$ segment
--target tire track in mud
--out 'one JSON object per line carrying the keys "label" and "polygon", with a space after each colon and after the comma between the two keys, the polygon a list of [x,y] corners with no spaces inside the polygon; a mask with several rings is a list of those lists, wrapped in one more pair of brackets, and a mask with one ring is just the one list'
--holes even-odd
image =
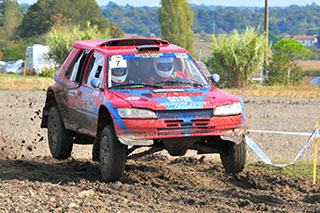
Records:
{"label": "tire track in mud", "polygon": [[[79,205],[76,209],[86,212],[99,211],[125,212],[129,211],[136,212],[140,211],[147,212],[172,212],[176,211],[183,212],[195,212],[200,210],[205,212],[220,211],[226,212],[247,211],[266,211],[274,209],[312,209],[317,210],[320,204],[319,185],[311,185],[310,181],[299,178],[292,180],[286,177],[267,173],[261,169],[250,170],[246,169],[241,173],[235,176],[226,174],[220,162],[210,160],[187,157],[172,159],[159,154],[154,154],[134,161],[128,160],[122,182],[104,183],[99,173],[99,164],[83,159],[71,159],[64,161],[58,161],[48,157],[38,157],[26,160],[6,160],[0,161],[0,167],[6,169],[0,173],[0,195],[5,201],[0,202],[0,210],[4,209],[6,205],[28,211],[36,208],[40,211],[68,211],[72,202]],[[84,199],[79,197],[79,193],[85,190],[94,190],[94,196]],[[19,202],[22,195],[24,202]],[[38,205],[45,202],[47,205]]]}
{"label": "tire track in mud", "polygon": [[[304,178],[291,179],[281,174],[270,174],[260,168],[256,169],[246,169],[241,173],[234,176],[226,174],[219,160],[212,160],[208,157],[204,158],[187,157],[173,158],[158,154],[143,157],[134,161],[128,159],[124,175],[121,182],[111,183],[104,183],[99,172],[99,164],[91,161],[91,146],[75,147],[71,158],[65,161],[57,161],[50,157],[45,130],[40,129],[41,112],[45,99],[45,92],[11,91],[0,91],[0,157],[0,212],[12,211],[17,212],[45,211],[62,212],[70,211],[93,212],[117,211],[124,212],[216,212],[281,211],[320,211],[320,184],[312,185],[311,180]],[[320,100],[258,97],[243,97],[245,104],[249,128],[281,130],[286,131],[312,131],[316,119],[320,117],[319,110]],[[249,134],[273,159],[282,158],[288,160],[292,159],[291,153],[296,154],[304,140],[298,137],[283,138],[262,134]],[[86,190],[94,190],[94,196],[82,198],[79,193]],[[249,159],[255,160],[254,154],[249,151]],[[312,155],[306,153],[305,159]],[[76,203],[75,207],[69,206]],[[259,162],[253,165],[261,165]]]}

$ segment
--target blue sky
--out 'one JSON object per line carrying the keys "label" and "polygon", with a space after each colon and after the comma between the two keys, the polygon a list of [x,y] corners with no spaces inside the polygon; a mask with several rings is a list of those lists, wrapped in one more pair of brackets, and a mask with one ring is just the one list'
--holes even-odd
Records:
{"label": "blue sky", "polygon": [[[265,1],[266,0],[189,0],[190,3],[199,4],[211,5],[232,6],[253,6],[264,7]],[[308,4],[312,4],[313,2],[319,5],[320,5],[320,0],[269,0],[269,6],[278,6],[282,7],[289,6],[293,4],[304,6]],[[128,4],[134,6],[160,6],[160,0],[112,0],[119,5],[124,5]],[[18,3],[25,3],[32,4],[36,2],[38,0],[18,0]],[[101,5],[106,5],[110,2],[107,0],[97,0],[98,4]]]}

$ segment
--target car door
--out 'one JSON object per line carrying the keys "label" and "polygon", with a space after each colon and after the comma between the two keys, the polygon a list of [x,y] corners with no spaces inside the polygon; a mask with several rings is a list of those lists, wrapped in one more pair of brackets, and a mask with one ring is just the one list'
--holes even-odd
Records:
{"label": "car door", "polygon": [[[79,98],[80,111],[81,115],[79,117],[81,120],[80,124],[80,128],[78,132],[91,135],[91,136],[95,136],[97,128],[99,108],[103,100],[103,93],[105,70],[105,57],[102,53],[94,52],[91,57],[89,63],[78,92]],[[94,87],[92,84],[92,80],[98,80],[99,84]]]}
{"label": "car door", "polygon": [[90,51],[86,50],[75,49],[69,55],[70,59],[69,59],[64,63],[63,67],[65,70],[65,74],[62,78],[64,79],[60,82],[63,86],[63,90],[59,91],[59,94],[57,94],[58,102],[61,104],[59,109],[66,128],[76,131],[79,127],[78,122],[79,124],[78,118],[80,105],[78,99],[78,91],[84,70],[85,65],[85,61]]}

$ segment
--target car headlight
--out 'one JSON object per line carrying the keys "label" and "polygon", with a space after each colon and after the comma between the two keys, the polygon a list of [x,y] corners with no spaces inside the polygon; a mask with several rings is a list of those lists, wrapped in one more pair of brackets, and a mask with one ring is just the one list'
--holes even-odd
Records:
{"label": "car headlight", "polygon": [[242,112],[242,108],[241,103],[234,103],[236,104],[231,104],[219,106],[215,108],[213,114],[216,116],[221,116],[236,115],[241,113]]}
{"label": "car headlight", "polygon": [[156,113],[150,110],[145,109],[129,108],[118,108],[118,113],[121,118],[157,118],[157,117]]}

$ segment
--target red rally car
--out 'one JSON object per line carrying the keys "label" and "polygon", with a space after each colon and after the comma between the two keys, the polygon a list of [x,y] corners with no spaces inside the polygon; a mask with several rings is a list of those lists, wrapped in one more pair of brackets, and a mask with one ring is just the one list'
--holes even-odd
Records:
{"label": "red rally car", "polygon": [[[73,144],[93,144],[93,160],[100,161],[101,174],[105,181],[115,181],[120,179],[124,171],[126,160],[135,158],[165,149],[173,156],[183,156],[188,149],[198,150],[198,154],[219,153],[226,172],[231,173],[237,173],[243,170],[246,160],[246,123],[243,101],[238,97],[227,93],[211,85],[219,80],[219,75],[206,76],[203,64],[197,63],[188,51],[167,41],[158,39],[127,39],[109,39],[77,41],[73,43],[73,49],[54,78],[56,83],[48,88],[41,126],[48,129],[48,139],[50,151],[53,157],[57,159],[67,159],[71,154]],[[142,147],[150,147],[145,151],[136,153],[132,151]]]}

